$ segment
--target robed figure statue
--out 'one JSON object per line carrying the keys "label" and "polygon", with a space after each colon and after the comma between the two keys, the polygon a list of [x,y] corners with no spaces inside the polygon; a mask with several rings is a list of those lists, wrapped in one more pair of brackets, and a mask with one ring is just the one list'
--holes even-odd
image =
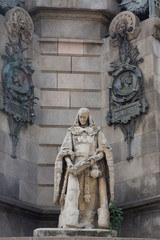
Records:
{"label": "robed figure statue", "polygon": [[109,213],[108,209],[109,201],[114,199],[114,182],[113,161],[111,148],[108,144],[106,139],[103,134],[100,127],[96,125],[88,109],[86,108],[81,108],[78,112],[73,126],[69,128],[66,136],[62,144],[61,149],[56,159],[55,165],[54,186],[54,204],[60,204],[61,208],[61,212],[59,218],[59,228],[100,228],[109,229]]}

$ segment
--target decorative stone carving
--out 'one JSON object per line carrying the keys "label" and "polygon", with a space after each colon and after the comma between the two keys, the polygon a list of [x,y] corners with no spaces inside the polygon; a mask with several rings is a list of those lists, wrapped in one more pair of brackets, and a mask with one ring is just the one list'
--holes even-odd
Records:
{"label": "decorative stone carving", "polygon": [[137,15],[137,16],[142,14],[143,15],[147,13],[149,7],[149,3],[148,0],[122,0],[121,4],[119,4],[121,7],[128,11],[132,12]]}
{"label": "decorative stone carving", "polygon": [[102,132],[100,127],[95,124],[88,109],[83,108],[78,111],[76,119],[72,127],[68,129],[68,132],[64,140],[59,153],[56,159],[55,165],[54,192],[54,204],[61,204],[61,211],[59,219],[59,228],[100,228],[109,229],[109,217],[108,204],[110,199],[114,200],[114,181],[113,162],[111,149],[106,140]]}
{"label": "decorative stone carving", "polygon": [[[4,65],[2,71],[2,80],[4,96],[0,98],[1,104],[0,103],[1,109],[9,115],[10,135],[12,139],[12,157],[16,159],[16,146],[18,141],[21,128],[23,126],[27,127],[28,123],[33,124],[35,120],[34,105],[35,104],[34,100],[36,99],[34,96],[34,88],[32,80],[33,69],[30,66],[30,59],[24,57],[24,52],[28,49],[24,46],[24,42],[28,44],[31,40],[31,32],[28,34],[24,34],[28,31],[24,28],[26,27],[22,28],[22,24],[19,22],[23,19],[24,26],[29,26],[34,25],[29,22],[30,19],[24,9],[18,7],[11,10],[7,13],[7,17],[10,19],[7,25],[9,27],[10,25],[9,37],[9,41],[6,45],[6,54],[1,57],[4,59]],[[13,22],[10,20],[13,19]]]}
{"label": "decorative stone carving", "polygon": [[110,82],[109,91],[109,110],[106,119],[109,125],[119,126],[123,132],[125,141],[127,141],[128,147],[128,155],[127,160],[134,158],[131,154],[131,143],[134,136],[135,122],[137,117],[140,117],[141,114],[147,112],[148,105],[144,97],[142,97],[143,83],[143,76],[141,71],[138,67],[138,63],[144,61],[141,57],[138,61],[137,58],[139,54],[138,48],[131,45],[128,40],[129,38],[129,32],[130,26],[128,26],[122,30],[124,31],[119,31],[119,28],[117,28],[118,43],[119,53],[119,59],[110,64],[112,69],[108,72],[112,77]]}
{"label": "decorative stone carving", "polygon": [[9,33],[12,39],[16,41],[19,39],[17,38],[21,38],[22,41],[27,43],[28,44],[32,41],[33,31],[34,33],[34,28],[32,20],[28,13],[22,8],[18,7],[16,7],[7,12],[6,16],[7,20],[6,26]]}
{"label": "decorative stone carving", "polygon": [[0,13],[5,14],[6,12],[12,8],[13,8],[22,4],[25,3],[25,0],[0,0]]}
{"label": "decorative stone carving", "polygon": [[139,33],[140,29],[139,25],[139,21],[138,17],[137,17],[132,13],[127,11],[119,13],[116,17],[115,17],[111,23],[109,28],[109,32],[111,37],[111,44],[112,42],[113,46],[117,46],[118,44],[118,40],[119,36],[122,37],[124,36],[124,31],[128,30],[128,35],[127,33],[128,39],[129,40],[131,40],[137,37]]}

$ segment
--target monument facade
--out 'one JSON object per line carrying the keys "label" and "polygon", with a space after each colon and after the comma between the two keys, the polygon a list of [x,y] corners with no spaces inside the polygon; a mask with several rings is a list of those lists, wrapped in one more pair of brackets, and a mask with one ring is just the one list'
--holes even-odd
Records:
{"label": "monument facade", "polygon": [[[109,89],[111,77],[108,73],[111,62],[115,62],[119,57],[118,48],[113,46],[111,41],[115,41],[117,47],[116,38],[111,40],[111,37],[105,38],[106,34],[113,19],[120,11],[117,0],[65,0],[53,1],[27,0],[24,6],[25,10],[29,13],[34,24],[34,29],[33,39],[28,49],[24,53],[26,58],[31,57],[32,61],[32,67],[35,71],[32,78],[35,86],[35,96],[40,99],[35,107],[36,122],[27,129],[22,127],[16,151],[16,159],[11,158],[12,150],[12,141],[9,135],[10,131],[7,117],[4,113],[0,112],[0,208],[0,236],[31,236],[34,229],[42,227],[57,227],[60,208],[53,204],[54,180],[54,170],[56,158],[66,134],[67,130],[72,124],[79,108],[88,107],[96,123],[102,127],[102,131],[113,151],[113,157],[115,176],[115,200],[119,206],[123,208],[125,214],[121,233],[122,237],[159,237],[159,222],[160,217],[159,198],[160,181],[159,154],[159,79],[160,71],[159,64],[160,54],[159,31],[160,27],[159,18],[152,17],[140,22],[135,22],[135,32],[128,32],[128,39],[133,46],[137,46],[139,53],[139,57],[145,60],[137,65],[143,75],[143,92],[149,107],[147,115],[143,114],[140,121],[136,121],[134,136],[132,143],[132,152],[133,159],[129,161],[126,159],[127,153],[127,145],[124,141],[124,136],[120,129],[107,126],[106,116],[109,109]],[[8,42],[7,16],[0,15],[0,55],[5,54],[5,47]],[[5,60],[0,59],[1,70]],[[157,0],[156,5],[155,12],[159,10]],[[4,93],[0,83],[0,94]]]}

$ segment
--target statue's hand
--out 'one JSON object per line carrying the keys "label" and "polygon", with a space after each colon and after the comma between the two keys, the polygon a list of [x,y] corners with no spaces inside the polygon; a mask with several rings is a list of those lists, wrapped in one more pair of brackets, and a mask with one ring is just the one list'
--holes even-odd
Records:
{"label": "statue's hand", "polygon": [[72,168],[73,166],[72,162],[70,161],[71,162],[67,162],[67,166],[68,168]]}
{"label": "statue's hand", "polygon": [[76,167],[72,165],[72,167],[70,169],[70,173],[71,173],[75,176],[77,176],[77,167]]}
{"label": "statue's hand", "polygon": [[99,152],[98,154],[90,156],[88,159],[88,160],[91,164],[92,167],[95,163],[103,158],[104,154],[103,152]]}
{"label": "statue's hand", "polygon": [[92,167],[96,162],[95,157],[95,156],[92,156],[88,158],[88,163],[89,161]]}

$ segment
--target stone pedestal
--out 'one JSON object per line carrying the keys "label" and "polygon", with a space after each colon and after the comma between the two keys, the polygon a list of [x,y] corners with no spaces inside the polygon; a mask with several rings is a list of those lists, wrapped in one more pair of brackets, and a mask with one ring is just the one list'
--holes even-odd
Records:
{"label": "stone pedestal", "polygon": [[118,232],[105,229],[69,229],[51,228],[37,228],[39,229],[35,229],[33,235],[35,237],[70,237],[80,236],[85,237],[99,237],[103,238],[110,237],[116,237]]}

